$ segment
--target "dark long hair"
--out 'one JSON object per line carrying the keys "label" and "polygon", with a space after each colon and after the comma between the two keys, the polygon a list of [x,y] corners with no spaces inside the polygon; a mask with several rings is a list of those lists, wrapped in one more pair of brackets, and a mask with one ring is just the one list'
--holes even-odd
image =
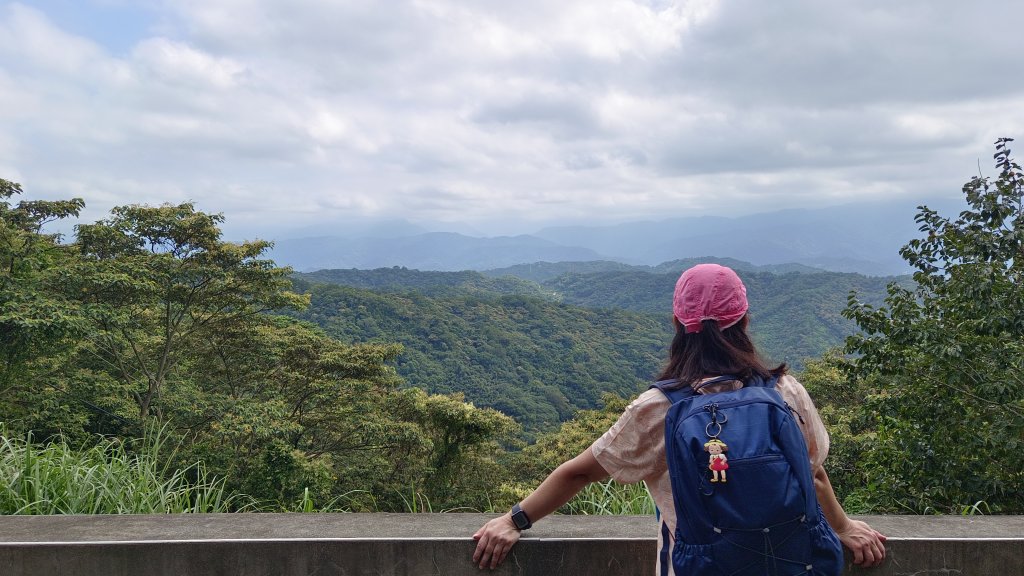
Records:
{"label": "dark long hair", "polygon": [[772,376],[780,376],[786,372],[787,366],[783,363],[774,368],[769,368],[760,357],[746,330],[749,318],[745,316],[738,322],[724,331],[715,320],[704,320],[701,332],[687,333],[680,324],[676,321],[676,334],[670,346],[668,360],[658,380],[677,379],[682,384],[693,385],[708,376],[734,375],[746,382],[756,375],[766,379]]}

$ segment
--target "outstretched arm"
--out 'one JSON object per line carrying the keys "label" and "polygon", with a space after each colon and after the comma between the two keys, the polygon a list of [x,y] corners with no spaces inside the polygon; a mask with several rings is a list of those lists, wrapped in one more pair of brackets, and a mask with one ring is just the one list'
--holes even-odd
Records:
{"label": "outstretched arm", "polygon": [[819,466],[815,472],[814,481],[818,501],[827,520],[845,546],[851,550],[854,556],[854,563],[867,567],[879,565],[885,558],[885,536],[872,528],[864,522],[850,519],[846,514],[836,497],[827,474],[823,467]]}
{"label": "outstretched arm", "polygon": [[[609,475],[594,457],[590,446],[576,457],[562,464],[547,477],[535,491],[519,504],[533,523],[550,514],[566,503],[589,483],[606,479]],[[488,567],[494,569],[503,562],[513,545],[519,540],[520,532],[513,523],[509,512],[488,522],[472,536],[478,541],[473,557],[473,562],[484,568]]]}

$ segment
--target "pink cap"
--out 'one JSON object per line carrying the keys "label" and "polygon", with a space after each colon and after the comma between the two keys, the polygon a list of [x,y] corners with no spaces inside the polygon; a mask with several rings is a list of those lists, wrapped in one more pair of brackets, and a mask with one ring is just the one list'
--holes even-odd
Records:
{"label": "pink cap", "polygon": [[685,328],[686,333],[702,331],[702,321],[710,319],[718,322],[722,330],[735,324],[746,314],[748,307],[745,287],[736,273],[729,268],[715,264],[700,264],[685,271],[678,280],[674,291],[673,306],[673,314]]}

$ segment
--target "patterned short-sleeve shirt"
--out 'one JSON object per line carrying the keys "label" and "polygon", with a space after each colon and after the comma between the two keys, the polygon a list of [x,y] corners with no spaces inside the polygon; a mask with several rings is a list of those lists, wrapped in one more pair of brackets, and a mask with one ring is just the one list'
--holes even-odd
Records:
{"label": "patterned short-sleeve shirt", "polygon": [[[614,480],[623,483],[645,482],[660,513],[660,536],[658,540],[657,575],[673,574],[671,562],[666,561],[674,543],[676,520],[671,484],[669,479],[665,449],[665,417],[670,405],[668,399],[658,389],[651,389],[642,394],[628,406],[617,422],[591,445],[592,454]],[[812,472],[821,466],[828,454],[829,438],[823,423],[806,389],[793,377],[786,375],[779,379],[776,387],[784,399],[800,416],[798,423],[807,443]],[[713,385],[703,392],[718,392],[740,387],[738,381]]]}

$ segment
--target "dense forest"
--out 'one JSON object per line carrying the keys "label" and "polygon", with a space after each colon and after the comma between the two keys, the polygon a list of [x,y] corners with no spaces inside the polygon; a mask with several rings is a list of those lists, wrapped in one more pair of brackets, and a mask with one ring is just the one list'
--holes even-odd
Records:
{"label": "dense forest", "polygon": [[[298,316],[318,324],[331,334],[350,342],[365,338],[402,342],[406,350],[399,362],[399,372],[408,382],[431,390],[451,391],[452,371],[467,363],[503,368],[463,342],[484,329],[506,342],[502,353],[521,357],[530,355],[522,347],[550,347],[552,342],[539,342],[532,324],[544,324],[551,335],[567,329],[576,333],[602,356],[619,365],[623,351],[642,353],[639,364],[633,357],[616,372],[595,369],[594,374],[629,373],[646,382],[656,373],[671,335],[669,303],[676,279],[683,270],[699,262],[714,261],[738,270],[748,289],[752,312],[751,334],[767,358],[802,370],[805,361],[844,344],[845,338],[857,331],[853,321],[842,316],[851,292],[866,304],[880,305],[891,282],[911,287],[910,277],[870,277],[849,273],[835,273],[801,267],[799,273],[788,267],[760,267],[731,259],[708,258],[671,261],[656,267],[630,266],[614,263],[544,263],[500,270],[505,275],[494,277],[495,272],[424,272],[395,267],[372,270],[329,270],[297,275],[301,289],[312,295],[311,306]],[[573,366],[560,366],[563,356],[536,357],[532,370],[544,372],[557,381],[561,372],[579,373]],[[499,310],[509,304],[519,306],[529,318],[525,323],[507,322],[508,312]],[[470,362],[450,362],[451,346],[460,346]],[[315,284],[324,282],[373,291],[335,291]],[[410,308],[430,308],[429,313],[395,319]],[[575,408],[592,408],[592,397],[586,396],[570,404]],[[455,379],[466,393],[481,386],[463,378]],[[468,397],[485,405],[494,405],[490,397],[472,393]],[[446,338],[448,347],[438,351],[430,339]],[[616,318],[612,326],[591,324],[607,316]],[[621,334],[609,342],[606,331],[614,330]],[[493,309],[493,323],[480,309]],[[624,391],[600,383],[601,390]],[[427,318],[435,328],[418,325]],[[345,294],[344,302],[327,294]],[[489,375],[513,374],[489,369]]]}
{"label": "dense forest", "polygon": [[344,286],[296,283],[310,299],[310,307],[292,314],[322,327],[327,334],[344,342],[398,342],[403,348],[396,361],[397,372],[410,384],[437,393],[460,393],[477,405],[495,408],[521,422],[527,430],[548,429],[571,417],[576,410],[598,408],[602,394],[608,392],[627,397],[637,394],[658,369],[670,328],[668,319],[617,310],[599,311],[563,305],[530,296],[474,294],[430,297],[413,290],[399,293],[376,292]]}
{"label": "dense forest", "polygon": [[[99,484],[102,465],[145,470],[150,484],[176,481],[171,504],[157,503],[157,511],[505,509],[562,460],[579,452],[607,428],[658,367],[670,329],[662,301],[683,262],[646,270],[579,267],[543,278],[459,273],[455,276],[403,270],[331,271],[299,277],[265,257],[268,242],[231,243],[221,239],[222,216],[200,212],[193,204],[117,207],[103,221],[78,225],[71,240],[45,232],[47,224],[80,214],[82,200],[18,201],[21,185],[0,181],[0,513],[75,513],[101,510],[80,497],[81,488]],[[1024,512],[1024,465],[1019,457],[1024,427],[1024,176],[1002,139],[996,145],[997,178],[975,177],[963,187],[966,208],[953,220],[922,206],[917,217],[922,236],[910,240],[900,254],[914,270],[913,278],[878,279],[800,270],[740,270],[750,290],[755,334],[776,360],[815,350],[799,375],[817,401],[833,438],[828,466],[838,494],[850,512]],[[601,494],[636,494],[607,484]],[[120,503],[108,510],[140,511]]]}

